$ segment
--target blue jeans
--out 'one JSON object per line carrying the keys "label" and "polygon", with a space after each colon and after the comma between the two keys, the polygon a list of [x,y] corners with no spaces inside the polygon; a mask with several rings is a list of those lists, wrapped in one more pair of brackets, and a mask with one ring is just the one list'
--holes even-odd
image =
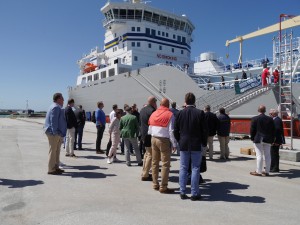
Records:
{"label": "blue jeans", "polygon": [[[81,125],[77,127],[75,131],[75,142],[74,146],[76,149],[76,145],[78,148],[78,149],[82,149],[82,143],[83,131],[84,127]],[[78,147],[77,145],[78,144]]]}
{"label": "blue jeans", "polygon": [[179,177],[180,193],[182,194],[186,194],[186,188],[188,177],[188,171],[190,160],[191,159],[192,166],[191,183],[191,195],[194,196],[198,196],[199,194],[199,187],[200,167],[202,159],[202,151],[180,151],[180,168]]}

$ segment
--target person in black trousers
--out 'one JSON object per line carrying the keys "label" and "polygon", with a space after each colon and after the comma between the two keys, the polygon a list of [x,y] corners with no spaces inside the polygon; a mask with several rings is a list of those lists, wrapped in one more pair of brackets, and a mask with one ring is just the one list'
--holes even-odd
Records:
{"label": "person in black trousers", "polygon": [[271,147],[271,161],[270,172],[279,172],[279,149],[280,145],[284,144],[285,142],[284,132],[283,127],[283,123],[281,119],[281,118],[278,117],[278,110],[272,109],[270,111],[270,115],[273,119],[275,127],[275,138],[274,142]]}

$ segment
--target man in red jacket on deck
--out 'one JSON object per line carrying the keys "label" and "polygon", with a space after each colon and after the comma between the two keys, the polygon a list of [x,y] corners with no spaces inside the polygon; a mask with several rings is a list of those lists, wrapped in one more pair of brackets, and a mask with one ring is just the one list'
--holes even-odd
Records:
{"label": "man in red jacket on deck", "polygon": [[268,85],[268,84],[267,80],[270,74],[269,69],[269,67],[268,67],[264,69],[262,75],[261,74],[262,86],[264,87]]}
{"label": "man in red jacket on deck", "polygon": [[[169,109],[169,99],[163,98],[158,109],[152,113],[149,119],[149,128],[148,133],[152,136],[151,140],[152,154],[152,171],[153,189],[158,190],[162,193],[167,193],[165,194],[173,193],[175,189],[168,189],[168,182],[170,166],[171,154],[172,152],[171,143],[173,147],[173,152],[177,151],[176,150],[176,145],[175,138],[173,132],[174,122],[175,118],[173,114]],[[161,178],[161,183],[160,186],[158,180],[159,168],[159,164],[160,160],[162,161]]]}

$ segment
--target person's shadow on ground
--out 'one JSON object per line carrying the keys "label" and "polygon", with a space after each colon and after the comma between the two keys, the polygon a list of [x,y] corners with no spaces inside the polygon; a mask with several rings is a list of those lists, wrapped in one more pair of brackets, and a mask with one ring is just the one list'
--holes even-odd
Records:
{"label": "person's shadow on ground", "polygon": [[286,178],[289,179],[300,178],[300,170],[294,169],[290,169],[288,170],[280,170],[280,173],[271,173],[271,176],[278,177]]}
{"label": "person's shadow on ground", "polygon": [[233,182],[222,182],[218,183],[206,183],[202,185],[201,184],[200,191],[204,201],[217,201],[234,202],[238,202],[257,203],[265,203],[265,198],[258,196],[240,196],[232,193],[232,190],[244,189],[248,189],[249,185],[242,184]]}
{"label": "person's shadow on ground", "polygon": [[44,184],[44,182],[39,180],[20,180],[4,179],[0,178],[0,185],[7,186],[9,187],[7,188],[22,188],[30,186],[34,186],[42,184]]}

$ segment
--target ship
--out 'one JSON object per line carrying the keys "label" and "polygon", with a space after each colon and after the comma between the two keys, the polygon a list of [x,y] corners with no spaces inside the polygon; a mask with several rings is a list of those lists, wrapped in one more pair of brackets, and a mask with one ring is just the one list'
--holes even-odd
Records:
{"label": "ship", "polygon": [[[112,105],[117,104],[121,109],[125,103],[129,105],[136,104],[140,110],[147,102],[147,98],[152,95],[158,99],[167,98],[172,102],[177,102],[178,108],[184,104],[184,97],[187,92],[193,92],[197,99],[197,107],[202,108],[209,103],[215,112],[220,107],[224,107],[233,115],[247,115],[252,116],[257,114],[257,106],[263,103],[269,108],[273,108],[279,105],[283,106],[282,112],[292,111],[295,106],[294,115],[300,114],[300,75],[299,71],[300,47],[300,37],[290,38],[286,34],[285,39],[290,45],[281,46],[282,40],[273,40],[273,57],[243,62],[241,54],[237,64],[226,65],[214,52],[201,53],[195,60],[191,60],[191,44],[193,40],[192,34],[195,26],[186,15],[178,15],[151,6],[146,2],[138,0],[130,0],[122,2],[114,2],[108,1],[101,9],[104,18],[102,22],[105,29],[103,50],[97,47],[77,61],[80,69],[76,85],[68,88],[69,97],[74,99],[76,103],[82,105],[86,112],[93,112],[97,107],[97,102],[102,101],[105,106],[103,110],[107,115],[112,109]],[[267,87],[261,87],[260,76],[265,67],[270,67],[270,75],[277,68],[281,68],[283,79],[282,85],[271,85]],[[234,88],[238,80],[241,93],[236,95]],[[244,71],[247,75],[247,79],[241,79]],[[283,93],[283,88],[291,88]],[[291,92],[288,100],[288,92]]]}

